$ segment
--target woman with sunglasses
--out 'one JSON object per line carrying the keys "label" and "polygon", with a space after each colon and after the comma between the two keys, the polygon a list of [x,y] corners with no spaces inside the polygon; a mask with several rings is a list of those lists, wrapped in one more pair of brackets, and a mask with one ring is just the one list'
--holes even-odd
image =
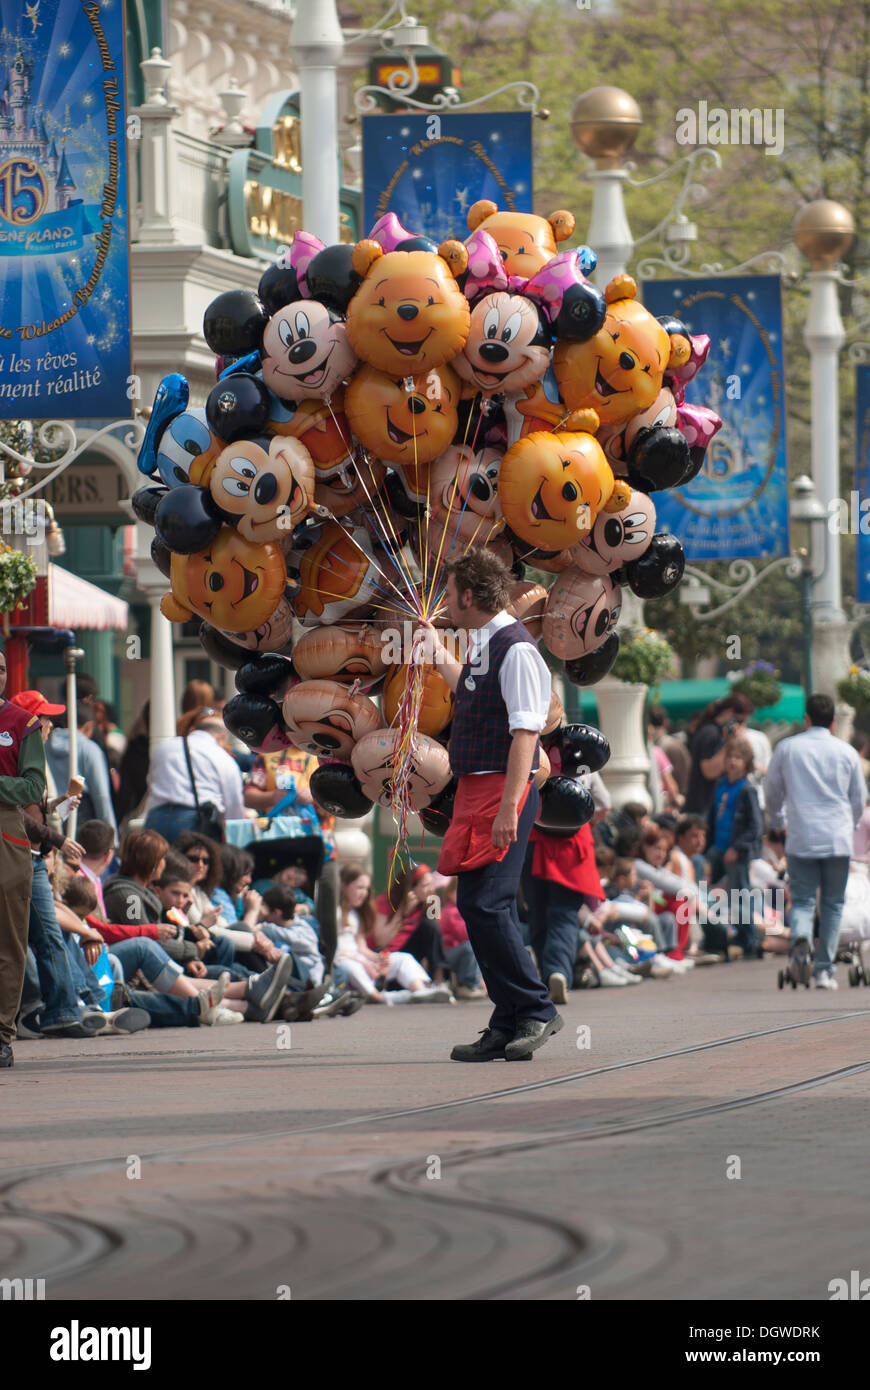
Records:
{"label": "woman with sunglasses", "polygon": [[151,756],[145,827],[159,832],[172,844],[183,831],[194,830],[198,819],[197,801],[200,806],[210,803],[227,819],[242,819],[245,815],[242,775],[235,761],[226,750],[226,732],[219,713],[213,707],[202,707],[191,712],[179,721],[179,735],[158,745]]}
{"label": "woman with sunglasses", "polygon": [[222,864],[216,843],[196,831],[186,830],[174,841],[173,848],[187,859],[193,874],[191,885],[191,904],[186,914],[192,924],[212,928],[220,918],[220,911],[211,901],[214,891],[222,877]]}

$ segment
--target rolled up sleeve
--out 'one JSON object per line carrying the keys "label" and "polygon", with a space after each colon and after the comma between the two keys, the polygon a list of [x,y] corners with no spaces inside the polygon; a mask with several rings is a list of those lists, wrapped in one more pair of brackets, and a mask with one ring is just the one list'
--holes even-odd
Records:
{"label": "rolled up sleeve", "polygon": [[541,655],[531,643],[521,642],[511,647],[506,654],[499,672],[500,689],[508,711],[510,733],[519,730],[541,733],[546,723],[551,693],[550,673]]}

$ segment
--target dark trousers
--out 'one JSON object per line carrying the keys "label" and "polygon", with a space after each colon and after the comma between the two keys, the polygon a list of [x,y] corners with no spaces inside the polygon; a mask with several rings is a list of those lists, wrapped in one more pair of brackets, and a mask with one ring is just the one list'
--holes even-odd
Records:
{"label": "dark trousers", "polygon": [[466,924],[469,938],[489,995],[495,1006],[489,1026],[510,1037],[515,1034],[520,1022],[529,1019],[550,1020],[556,1013],[546,988],[536,973],[530,956],[523,943],[517,908],[517,892],[528,840],[539,806],[539,794],[532,785],[519,818],[516,841],[511,845],[504,859],[458,875],[457,906]]}
{"label": "dark trousers", "polygon": [[541,978],[546,982],[552,973],[561,973],[571,989],[580,939],[579,911],[586,901],[586,895],[559,883],[536,877],[530,877],[531,897],[530,943],[535,953]]}

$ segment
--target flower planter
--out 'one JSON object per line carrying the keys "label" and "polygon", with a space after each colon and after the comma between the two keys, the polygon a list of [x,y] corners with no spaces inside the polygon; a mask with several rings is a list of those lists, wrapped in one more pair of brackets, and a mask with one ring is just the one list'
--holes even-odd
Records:
{"label": "flower planter", "polygon": [[650,765],[644,730],[644,716],[649,687],[645,684],[624,682],[609,676],[598,682],[595,688],[601,729],[611,745],[611,758],[602,773],[616,809],[630,801],[639,802],[651,810],[652,800],[646,783]]}

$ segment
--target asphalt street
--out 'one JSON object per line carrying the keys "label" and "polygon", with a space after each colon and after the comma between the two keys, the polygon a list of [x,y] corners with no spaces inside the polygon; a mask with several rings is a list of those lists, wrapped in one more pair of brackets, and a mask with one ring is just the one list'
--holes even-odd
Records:
{"label": "asphalt street", "polygon": [[567,1026],[530,1063],[462,1065],[447,1060],[452,1043],[472,1040],[486,1022],[489,1006],[475,1003],[364,1009],[352,1017],[303,1024],[151,1031],[123,1039],[17,1042],[15,1069],[0,1073],[0,1276],[44,1277],[46,1299],[373,1300],[827,1299],[829,1281],[866,1266],[866,1120],[870,1078],[870,989],[777,991],[775,962],[734,962],[632,989],[573,992],[563,1012]]}

